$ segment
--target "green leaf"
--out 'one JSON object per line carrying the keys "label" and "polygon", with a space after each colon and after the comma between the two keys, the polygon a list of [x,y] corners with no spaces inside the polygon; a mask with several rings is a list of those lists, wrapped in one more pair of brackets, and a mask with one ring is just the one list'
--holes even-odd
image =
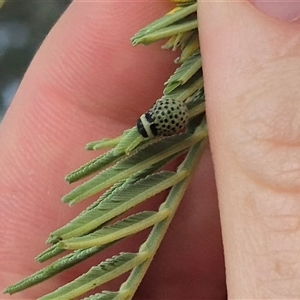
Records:
{"label": "green leaf", "polygon": [[59,242],[57,246],[66,249],[84,249],[97,246],[98,247],[105,244],[110,243],[125,237],[132,235],[145,229],[159,222],[168,217],[170,211],[166,210],[158,212],[150,211],[144,211],[134,215],[128,217],[109,226],[106,226],[90,234],[80,237],[69,239]]}
{"label": "green leaf", "polygon": [[92,295],[83,299],[84,300],[120,300],[119,296],[120,296],[121,293],[119,292],[103,291],[102,293],[98,293],[94,295]]}
{"label": "green leaf", "polygon": [[141,30],[131,39],[134,46],[135,45],[140,44],[141,39],[146,35],[148,35],[152,33],[155,33],[168,26],[182,19],[191,14],[196,12],[197,8],[197,4],[195,2],[195,4],[185,7],[178,7],[173,10],[161,18],[148,25],[148,26]]}
{"label": "green leaf", "polygon": [[193,118],[204,113],[206,109],[205,99],[204,96],[204,91],[202,87],[201,89],[197,90],[188,100],[186,103],[189,113],[189,124],[191,123]]}
{"label": "green leaf", "polygon": [[198,30],[194,30],[196,31],[193,31],[193,34],[190,39],[186,45],[183,45],[182,50],[180,57],[175,60],[175,63],[182,63],[185,61],[194,54],[194,53],[199,52],[200,46],[199,39]]}
{"label": "green leaf", "polygon": [[180,45],[180,40],[176,37],[180,36],[180,37],[184,34],[188,34],[190,31],[186,33],[181,33],[177,35],[171,36],[163,46],[161,46],[161,48],[167,50],[172,48],[173,51],[177,50],[177,49]]}
{"label": "green leaf", "polygon": [[[59,229],[60,230],[63,228],[69,228],[69,229],[75,225],[76,222],[80,226],[82,225],[79,223],[85,223],[86,225],[86,220],[82,220],[87,212],[88,211],[93,209],[99,205],[102,201],[108,201],[108,197],[116,197],[118,192],[122,193],[124,187],[128,184],[133,184],[139,180],[146,177],[148,175],[153,173],[157,171],[165,165],[179,156],[186,152],[186,150],[177,153],[145,169],[138,172],[134,175],[118,183],[113,186],[108,190],[96,201],[92,204],[84,211],[77,217],[70,222],[70,223]],[[61,239],[54,236],[51,236],[47,242],[50,243],[56,243]],[[47,254],[48,249],[47,251],[46,249],[45,254],[43,253],[40,255],[45,255],[45,260],[48,259],[47,257],[51,258],[51,253]],[[50,249],[52,248],[49,248],[49,252],[51,252]],[[53,257],[55,254],[53,251]]]}
{"label": "green leaf", "polygon": [[133,45],[142,44],[147,45],[155,42],[162,39],[170,38],[171,36],[186,32],[194,29],[198,27],[198,22],[196,18],[195,19],[191,19],[185,20],[176,24],[163,28],[152,33],[148,33],[140,37],[136,37],[132,40],[133,44]]}
{"label": "green leaf", "polygon": [[40,300],[54,300],[61,299],[68,300],[73,299],[107,282],[112,279],[117,277],[122,274],[127,272],[135,266],[138,265],[147,259],[147,253],[141,253],[137,254],[133,253],[121,253],[120,255],[112,257],[103,262],[99,265],[91,268],[88,272],[79,277],[73,281],[61,287],[55,291],[40,298]]}
{"label": "green leaf", "polygon": [[[140,144],[143,144],[148,141],[147,140],[141,136],[136,127],[133,127],[114,149],[113,150],[114,155],[119,155],[124,153],[129,154],[130,151],[127,150],[128,147],[134,143],[136,144],[136,146]],[[131,147],[132,149],[130,150],[133,150],[133,148]]]}
{"label": "green leaf", "polygon": [[199,53],[195,53],[195,54],[185,61],[175,72],[169,79],[166,83],[166,87],[164,91],[165,94],[169,94],[179,86],[180,86],[186,83],[192,76],[196,74],[197,71],[201,69],[202,65],[202,62],[201,57]]}
{"label": "green leaf", "polygon": [[103,169],[116,162],[120,160],[124,155],[122,152],[117,155],[114,154],[114,150],[113,149],[96,158],[67,175],[65,179],[70,183],[72,183],[90,175]]}
{"label": "green leaf", "polygon": [[[195,31],[198,36],[198,31],[196,28],[195,30],[191,30],[186,32],[180,33],[177,35],[170,37],[170,38],[161,48],[166,50],[172,48],[172,51],[176,51],[180,46],[181,51],[182,50],[189,44],[189,42],[195,33]],[[176,59],[175,62],[177,61]]]}
{"label": "green leaf", "polygon": [[104,171],[76,188],[67,195],[63,197],[63,201],[72,205],[77,203],[93,195],[98,193],[120,181],[125,179],[146,168],[189,147],[203,137],[203,136],[184,134],[180,134],[163,139],[144,148],[130,156],[120,161],[111,168]]}
{"label": "green leaf", "polygon": [[91,150],[93,151],[102,149],[111,148],[115,147],[120,141],[121,139],[122,141],[122,136],[120,136],[114,139],[111,139],[105,138],[99,141],[97,141],[91,142],[86,145],[86,150]]}
{"label": "green leaf", "polygon": [[63,271],[70,268],[75,265],[107,248],[113,244],[113,243],[103,246],[99,247],[95,247],[83,250],[78,250],[61,258],[35,273],[30,276],[11,286],[7,288],[4,292],[5,293],[13,294],[35,285],[46,280]]}
{"label": "green leaf", "polygon": [[57,247],[57,245],[53,245],[38,255],[35,259],[37,261],[41,263],[54,257],[64,252],[66,250]]}
{"label": "green leaf", "polygon": [[168,93],[166,93],[164,97],[175,99],[179,99],[179,100],[183,101],[191,96],[203,87],[203,79],[202,75],[200,71],[198,71],[188,82],[183,85],[180,86]]}
{"label": "green leaf", "polygon": [[131,208],[168,188],[182,180],[187,176],[186,172],[177,173],[165,171],[164,171],[150,175],[134,183],[123,186],[101,202],[100,202],[98,206],[93,209],[83,213],[66,225],[51,234],[51,242],[80,236],[90,232]]}
{"label": "green leaf", "polygon": [[133,128],[132,129],[128,129],[123,132],[122,135],[112,139],[105,138],[99,141],[97,141],[91,142],[86,145],[86,149],[89,150],[96,150],[106,148],[111,148],[117,146],[121,140],[122,141],[127,135],[127,134],[131,132]]}

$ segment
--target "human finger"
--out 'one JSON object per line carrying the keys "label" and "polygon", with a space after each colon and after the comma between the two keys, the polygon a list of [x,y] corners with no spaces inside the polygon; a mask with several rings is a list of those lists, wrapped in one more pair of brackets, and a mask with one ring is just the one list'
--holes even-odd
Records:
{"label": "human finger", "polygon": [[[297,262],[300,246],[299,218],[300,214],[299,198],[300,118],[299,103],[300,25],[278,19],[289,15],[294,20],[299,18],[300,7],[294,3],[293,14],[280,14],[280,9],[272,9],[273,18],[258,10],[247,1],[203,2],[199,10],[201,46],[203,62],[209,131],[217,182],[225,256],[228,297],[234,299],[295,299],[300,297],[298,279],[300,270]],[[281,5],[272,1],[271,5]],[[266,5],[265,12],[269,11]]]}

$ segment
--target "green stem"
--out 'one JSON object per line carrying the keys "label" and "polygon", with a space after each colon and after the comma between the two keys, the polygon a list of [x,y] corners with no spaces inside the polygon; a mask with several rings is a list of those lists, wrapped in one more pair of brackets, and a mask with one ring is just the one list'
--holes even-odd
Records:
{"label": "green stem", "polygon": [[192,176],[205,149],[208,139],[205,138],[192,147],[183,163],[182,163],[178,169],[178,173],[184,170],[189,172],[189,176],[184,179],[184,180],[173,186],[165,202],[161,205],[160,209],[167,209],[173,211],[168,218],[160,222],[154,226],[149,236],[145,242],[140,248],[140,252],[144,252],[150,253],[150,257],[141,264],[133,269],[126,282],[123,283],[120,289],[120,297],[122,294],[127,297],[117,298],[127,300],[132,299],[148,268],[170,224],[187,188]]}

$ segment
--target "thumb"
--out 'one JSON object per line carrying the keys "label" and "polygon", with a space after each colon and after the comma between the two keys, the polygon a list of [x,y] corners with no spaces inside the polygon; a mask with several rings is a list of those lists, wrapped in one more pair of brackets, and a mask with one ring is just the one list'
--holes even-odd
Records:
{"label": "thumb", "polygon": [[[212,2],[204,1],[200,4],[199,13],[201,44],[207,105],[207,116],[218,191],[227,275],[228,296],[232,299],[275,299],[288,298],[300,299],[300,288],[299,281],[300,269],[298,260],[300,248],[300,93],[299,85],[300,73],[300,25],[271,17],[258,10],[247,1],[238,1]],[[300,13],[300,5],[297,1],[297,12],[296,5],[292,6],[293,12],[288,13],[288,5],[284,10],[272,9],[272,15],[278,18],[286,16],[296,20]],[[281,4],[269,2],[268,6]],[[265,5],[263,9],[267,12],[269,8]]]}

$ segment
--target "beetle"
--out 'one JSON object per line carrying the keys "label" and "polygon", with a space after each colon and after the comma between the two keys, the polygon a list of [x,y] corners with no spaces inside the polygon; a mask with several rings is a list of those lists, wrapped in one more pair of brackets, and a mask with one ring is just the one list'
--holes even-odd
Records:
{"label": "beetle", "polygon": [[169,136],[174,134],[182,129],[187,125],[189,117],[187,107],[183,101],[167,98],[162,98],[157,100],[153,106],[137,120],[137,130],[143,137],[148,138],[152,138],[156,136]]}

